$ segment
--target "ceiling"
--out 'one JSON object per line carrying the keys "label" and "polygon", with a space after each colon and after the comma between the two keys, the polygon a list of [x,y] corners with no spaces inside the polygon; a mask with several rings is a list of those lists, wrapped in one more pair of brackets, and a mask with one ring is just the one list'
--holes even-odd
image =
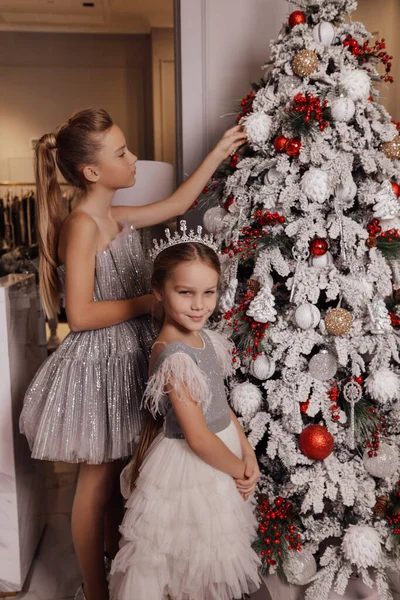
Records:
{"label": "ceiling", "polygon": [[173,27],[173,0],[0,0],[0,30],[27,31],[65,31],[133,33],[146,33],[155,27]]}

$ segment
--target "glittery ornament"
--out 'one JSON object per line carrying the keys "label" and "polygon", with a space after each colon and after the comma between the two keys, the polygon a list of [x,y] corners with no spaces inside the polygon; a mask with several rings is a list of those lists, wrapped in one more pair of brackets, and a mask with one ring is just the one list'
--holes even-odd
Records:
{"label": "glittery ornament", "polygon": [[345,533],[342,544],[342,549],[345,556],[349,562],[360,568],[376,567],[380,560],[382,551],[381,546],[381,540],[379,534],[373,527],[365,525],[350,525]]}
{"label": "glittery ornament", "polygon": [[274,361],[269,357],[264,354],[262,354],[252,361],[250,365],[250,372],[253,376],[262,381],[271,378],[275,372],[276,365]]}
{"label": "glittery ornament", "polygon": [[204,215],[203,220],[204,225],[208,232],[215,234],[221,230],[224,217],[228,214],[226,210],[222,207],[213,207],[207,210]]}
{"label": "glittery ornament", "polygon": [[322,256],[327,252],[328,248],[328,243],[325,239],[321,238],[317,238],[312,241],[310,245],[310,249],[312,256]]}
{"label": "glittery ornament", "polygon": [[321,316],[318,308],[314,305],[310,303],[304,303],[297,308],[295,314],[295,322],[301,329],[306,330],[317,327],[320,321]]}
{"label": "glittery ornament", "polygon": [[393,191],[397,198],[400,198],[400,185],[399,185],[395,182],[392,181],[391,183]]}
{"label": "glittery ornament", "polygon": [[302,24],[306,24],[307,20],[306,14],[302,11],[297,10],[291,13],[289,17],[289,24],[290,28],[294,28],[297,25]]}
{"label": "glittery ornament", "polygon": [[313,37],[316,42],[320,43],[326,47],[329,47],[333,42],[336,36],[336,29],[330,22],[322,21],[316,25],[313,29]]}
{"label": "glittery ornament", "polygon": [[285,151],[288,140],[285,136],[281,135],[281,136],[276,137],[274,141],[274,147],[277,152],[281,153]]}
{"label": "glittery ornament", "polygon": [[309,362],[309,371],[312,377],[321,381],[327,381],[335,376],[338,366],[335,356],[330,353],[325,348],[317,354],[312,357]]}
{"label": "glittery ornament", "polygon": [[284,564],[284,571],[289,583],[296,585],[304,585],[310,582],[310,579],[314,576],[317,571],[317,567],[315,559],[312,553],[308,549],[304,549],[300,552],[294,552],[288,553],[287,559]]}
{"label": "glittery ornament", "polygon": [[351,329],[353,321],[353,318],[350,312],[344,309],[340,308],[336,308],[330,310],[325,317],[325,325],[327,330],[331,335],[338,336],[344,335],[348,333]]}
{"label": "glittery ornament", "polygon": [[302,79],[295,75],[288,75],[286,76],[281,76],[279,81],[278,88],[279,93],[285,94],[287,96],[291,97],[291,98],[295,96],[297,91],[301,88],[302,84]]}
{"label": "glittery ornament", "polygon": [[331,106],[331,114],[333,119],[338,122],[348,122],[354,117],[355,111],[355,105],[352,99],[344,97],[341,97],[334,101]]}
{"label": "glittery ornament", "polygon": [[317,70],[318,66],[318,57],[316,53],[310,50],[304,49],[297,53],[292,63],[292,67],[295,74],[301,77],[306,77],[311,75]]}
{"label": "glittery ornament", "polygon": [[317,460],[324,460],[333,452],[334,446],[334,441],[333,437],[326,428],[320,425],[310,425],[304,429],[300,435],[299,440],[299,447],[301,452],[310,459]]}
{"label": "glittery ornament", "polygon": [[369,456],[370,451],[368,448],[364,451],[363,462],[366,471],[374,477],[381,478],[385,478],[390,477],[396,473],[398,468],[398,452],[394,447],[382,442],[381,442],[375,456]]}
{"label": "glittery ornament", "polygon": [[287,144],[285,149],[287,154],[292,157],[295,157],[299,155],[301,148],[302,144],[300,138],[293,138],[288,140]]}
{"label": "glittery ornament", "polygon": [[400,136],[396,136],[391,142],[386,142],[382,143],[380,149],[385,154],[387,158],[394,160],[400,160]]}
{"label": "glittery ornament", "polygon": [[270,169],[269,169],[265,176],[264,177],[264,184],[267,185],[271,185],[278,181],[282,179],[282,174],[274,167]]}

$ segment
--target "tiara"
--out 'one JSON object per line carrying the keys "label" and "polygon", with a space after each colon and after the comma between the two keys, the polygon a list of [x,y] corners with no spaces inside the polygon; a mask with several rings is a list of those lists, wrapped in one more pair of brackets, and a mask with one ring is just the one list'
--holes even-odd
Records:
{"label": "tiara", "polygon": [[191,229],[187,234],[187,224],[185,220],[181,220],[180,223],[181,236],[176,230],[172,236],[169,228],[165,229],[166,240],[160,240],[159,242],[155,239],[153,239],[154,248],[150,252],[150,256],[153,261],[160,253],[168,248],[179,244],[192,242],[193,243],[200,243],[212,248],[217,254],[218,250],[218,246],[211,234],[206,234],[202,237],[202,232],[203,228],[200,226],[197,227],[197,234]]}

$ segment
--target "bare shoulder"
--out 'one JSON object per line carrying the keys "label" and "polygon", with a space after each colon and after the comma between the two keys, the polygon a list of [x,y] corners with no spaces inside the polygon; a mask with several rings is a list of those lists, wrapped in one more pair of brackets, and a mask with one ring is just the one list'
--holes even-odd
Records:
{"label": "bare shoulder", "polygon": [[65,260],[68,246],[77,244],[81,247],[91,248],[96,249],[99,236],[99,229],[97,224],[91,216],[83,211],[79,211],[75,210],[70,213],[63,222],[60,233],[58,249],[58,254],[61,262],[65,262]]}
{"label": "bare shoulder", "polygon": [[117,205],[119,206],[112,206],[111,211],[113,218],[117,221],[125,220],[133,224],[134,224],[135,220],[136,208],[137,207],[131,206]]}

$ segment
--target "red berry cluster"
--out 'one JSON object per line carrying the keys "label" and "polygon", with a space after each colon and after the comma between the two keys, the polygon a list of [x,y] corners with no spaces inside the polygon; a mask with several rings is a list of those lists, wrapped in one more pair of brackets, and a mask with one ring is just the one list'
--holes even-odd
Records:
{"label": "red berry cluster", "polygon": [[[364,64],[368,62],[372,59],[382,62],[385,67],[386,73],[380,77],[386,82],[393,83],[393,77],[389,75],[392,67],[392,62],[393,56],[390,56],[386,51],[386,45],[384,37],[381,41],[376,41],[373,47],[368,46],[368,41],[365,41],[362,46],[353,38],[351,36],[347,36],[343,43],[344,46],[350,49],[351,53],[358,58],[360,63]],[[367,68],[368,73],[372,71]]]}
{"label": "red berry cluster", "polygon": [[253,318],[245,314],[252,300],[253,300],[257,292],[251,291],[247,291],[242,301],[238,306],[227,311],[223,318],[227,321],[227,325],[234,328],[236,334],[239,330],[239,326],[240,322],[247,324],[251,333],[252,345],[245,348],[244,357],[248,358],[251,354],[254,361],[262,352],[260,352],[259,348],[261,341],[265,336],[265,332],[268,327],[268,323],[262,323],[258,322]]}
{"label": "red berry cluster", "polygon": [[230,160],[230,164],[229,162],[230,167],[235,168],[236,168],[239,160],[239,156],[235,153],[231,156]]}
{"label": "red berry cluster", "polygon": [[264,226],[280,224],[284,224],[286,218],[276,212],[271,214],[269,211],[264,211],[259,208],[253,216],[259,226]]}
{"label": "red berry cluster", "polygon": [[398,315],[392,312],[389,312],[389,313],[391,320],[391,324],[393,328],[398,327],[400,327],[400,315]]}
{"label": "red berry cluster", "polygon": [[243,237],[236,242],[232,240],[229,244],[224,250],[224,254],[229,254],[229,257],[232,258],[237,254],[241,254],[242,260],[245,260],[247,256],[250,256],[254,250],[258,248],[258,242],[255,240],[259,240],[268,235],[269,234],[261,229],[251,227],[251,226],[247,226],[242,229],[241,233]]}
{"label": "red berry cluster", "polygon": [[327,108],[328,102],[326,99],[321,105],[321,99],[312,95],[311,93],[307,92],[305,96],[301,93],[298,93],[293,100],[293,106],[285,109],[286,112],[294,112],[303,115],[305,124],[310,124],[313,119],[315,119],[319,125],[319,129],[322,131],[329,126],[329,123],[324,119],[323,110]]}
{"label": "red berry cluster", "polygon": [[296,533],[296,528],[292,522],[293,518],[292,503],[279,496],[274,501],[272,506],[266,496],[262,496],[257,508],[259,523],[259,535],[266,548],[260,552],[262,562],[272,566],[276,565],[277,561],[282,554],[282,546],[286,543],[286,549],[290,551],[292,550],[301,551],[302,547],[300,541],[301,537],[299,533]]}
{"label": "red berry cluster", "polygon": [[[381,416],[379,419],[379,423],[376,427],[372,435],[372,440],[367,442],[366,443],[366,447],[371,449],[367,452],[369,457],[376,457],[378,454],[380,443],[380,436],[388,437],[387,426],[385,419]],[[367,409],[370,415],[367,419],[371,420],[376,417],[376,409],[368,405]]]}
{"label": "red berry cluster", "polygon": [[379,237],[380,240],[385,240],[383,241],[391,242],[395,239],[400,239],[400,234],[398,230],[399,229],[392,229],[382,233]]}
{"label": "red berry cluster", "polygon": [[375,218],[368,223],[367,228],[370,235],[371,236],[375,236],[379,235],[382,231],[379,220]]}
{"label": "red berry cluster", "polygon": [[387,507],[386,508],[386,519],[389,525],[394,526],[393,533],[395,535],[400,535],[400,527],[398,526],[400,522],[400,512],[399,508],[400,492],[400,479],[396,486],[390,495],[390,499]]}
{"label": "red berry cluster", "polygon": [[337,422],[340,418],[340,414],[339,416],[338,412],[340,409],[340,407],[337,402],[338,402],[339,396],[340,394],[339,389],[336,383],[334,382],[329,392],[328,391],[328,396],[332,403],[332,404],[330,408],[332,416],[332,420]]}
{"label": "red berry cluster", "polygon": [[247,96],[242,99],[241,104],[241,111],[239,115],[237,117],[237,122],[239,122],[242,118],[246,116],[251,112],[256,92],[255,90],[251,90]]}

